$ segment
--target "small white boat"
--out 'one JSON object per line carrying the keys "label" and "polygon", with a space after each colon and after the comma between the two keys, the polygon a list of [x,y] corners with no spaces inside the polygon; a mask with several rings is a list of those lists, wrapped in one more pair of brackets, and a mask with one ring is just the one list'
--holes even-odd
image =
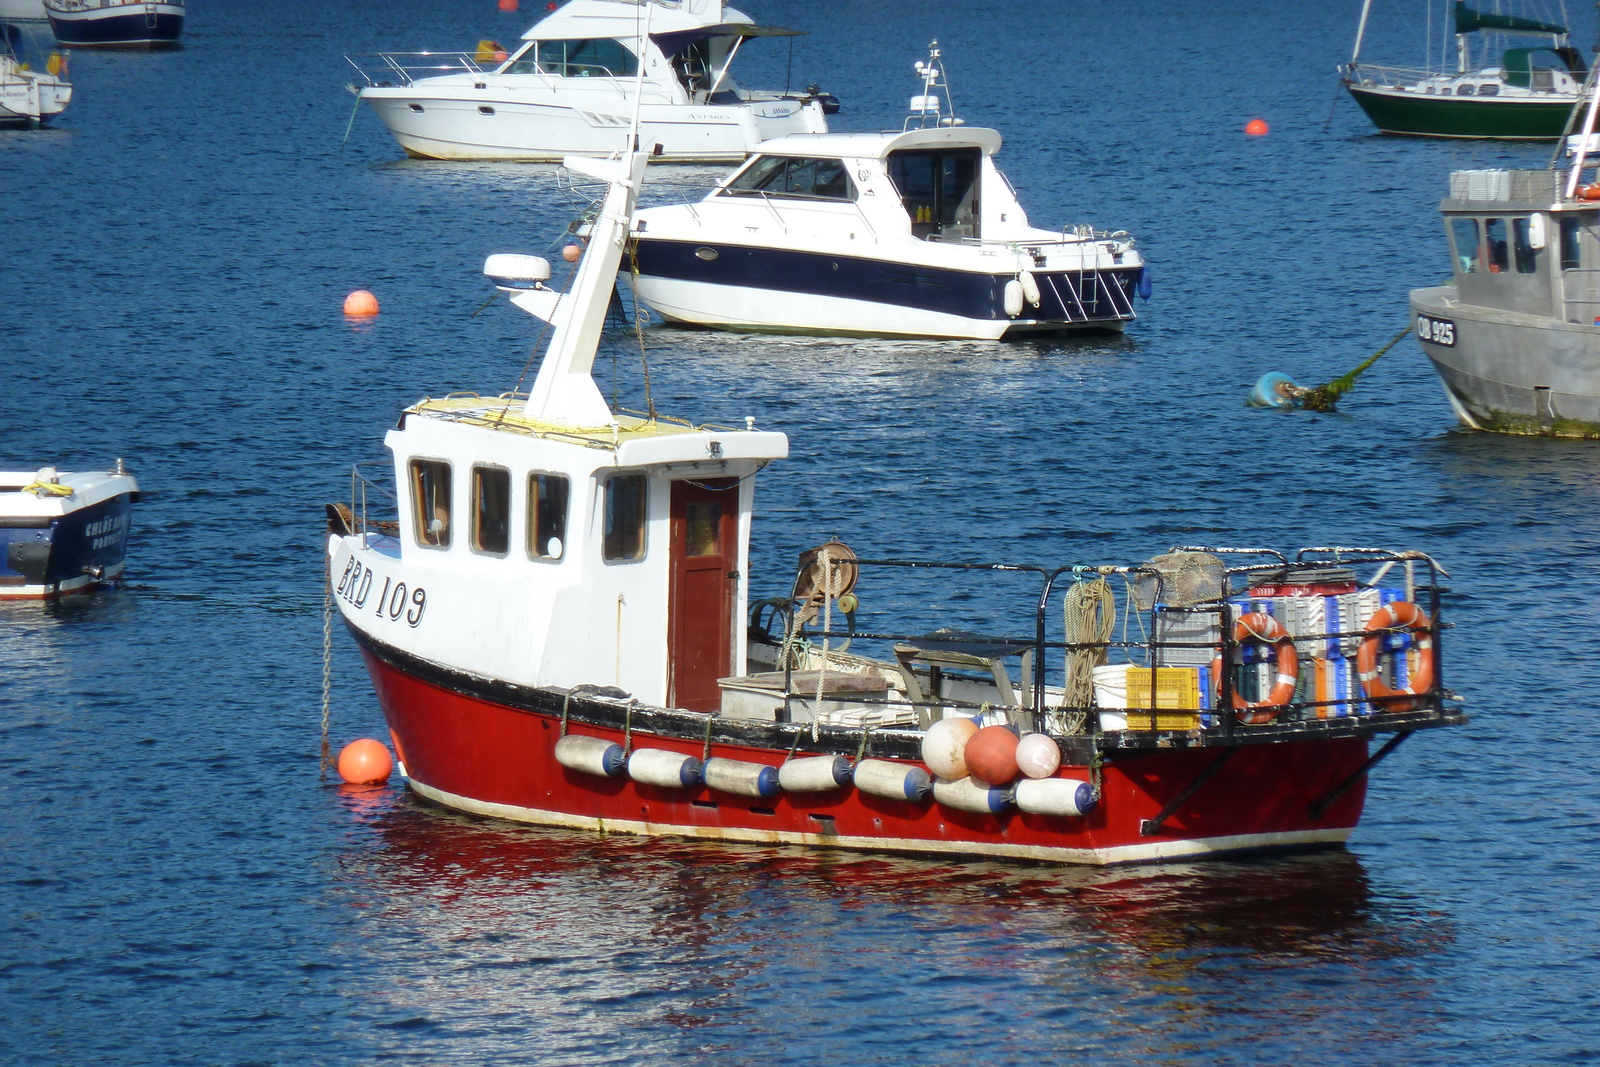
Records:
{"label": "small white boat", "polygon": [[141,498],[138,484],[119,459],[112,470],[64,472],[49,466],[36,471],[0,471],[0,599],[47,598],[86,590],[122,575],[131,518],[131,505]]}
{"label": "small white boat", "polygon": [[184,0],[42,0],[52,28],[58,42],[75,47],[133,49],[177,48],[185,17]]}
{"label": "small white boat", "polygon": [[746,41],[753,38],[798,35],[798,31],[756,26],[744,14],[717,1],[690,4],[679,0],[572,0],[524,33],[523,45],[507,54],[487,43],[475,53],[390,53],[346,57],[363,79],[351,90],[368,103],[411,157],[453,160],[557,161],[569,155],[606,156],[626,148],[632,117],[638,108],[641,144],[660,162],[740,161],[762,141],[792,133],[824,131],[838,101],[814,87],[804,92],[742,90],[729,75],[731,64]]}
{"label": "small white boat", "polygon": [[60,53],[52,53],[46,62],[46,70],[36,70],[21,59],[18,48],[21,35],[17,28],[0,23],[0,127],[41,127],[64,110],[72,97],[72,86],[64,79],[65,61]]}
{"label": "small white boat", "polygon": [[1082,226],[1057,231],[1034,228],[995,161],[1002,135],[991,129],[968,127],[947,114],[948,100],[936,41],[928,62],[915,65],[923,83],[903,132],[795,135],[761,144],[756,155],[699,202],[641,209],[632,233],[635,294],[638,300],[669,321],[733,329],[868,335],[992,339],[1029,330],[1119,330],[1134,317],[1134,295],[1150,295],[1145,265],[1129,234]]}

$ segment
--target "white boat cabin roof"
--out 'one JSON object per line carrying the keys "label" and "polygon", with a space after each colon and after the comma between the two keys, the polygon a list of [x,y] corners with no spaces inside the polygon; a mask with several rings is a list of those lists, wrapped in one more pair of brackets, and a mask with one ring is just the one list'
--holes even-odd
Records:
{"label": "white boat cabin roof", "polygon": [[[571,0],[521,35],[523,40],[610,38],[622,40],[626,44],[637,39],[644,26],[648,0]],[[746,14],[718,3],[689,4],[684,2],[670,3],[656,2],[649,13],[649,32],[652,38],[675,33],[716,27],[729,29],[729,35],[753,28]]]}
{"label": "white boat cabin roof", "polygon": [[1001,148],[1002,138],[999,132],[988,128],[963,126],[911,130],[906,132],[792,134],[762,142],[754,156],[791,156],[887,159],[891,153],[901,150],[923,148],[979,148],[984,156],[993,156]]}
{"label": "white boat cabin roof", "polygon": [[424,399],[406,410],[406,416],[421,416],[509,434],[535,437],[564,444],[614,452],[614,466],[638,466],[746,459],[765,460],[787,457],[787,436],[781,432],[698,424],[665,416],[648,417],[617,413],[612,425],[586,428],[535,419],[525,413],[525,394],[488,398],[470,394]]}

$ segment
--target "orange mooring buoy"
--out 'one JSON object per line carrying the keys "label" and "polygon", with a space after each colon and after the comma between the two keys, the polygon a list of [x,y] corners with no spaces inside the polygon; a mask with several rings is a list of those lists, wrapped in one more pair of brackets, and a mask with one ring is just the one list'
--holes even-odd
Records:
{"label": "orange mooring buoy", "polygon": [[1250,136],[1263,136],[1269,133],[1269,126],[1267,122],[1261,119],[1257,118],[1249,121],[1244,128],[1244,132]]}
{"label": "orange mooring buoy", "polygon": [[388,749],[379,741],[371,739],[358,739],[345,746],[338,755],[337,768],[342,780],[351,785],[377,785],[387,781],[393,765]]}
{"label": "orange mooring buoy", "polygon": [[562,258],[569,263],[576,263],[581,257],[582,253],[582,249],[580,245],[574,243],[564,246],[562,250]]}
{"label": "orange mooring buoy", "polygon": [[343,305],[343,311],[346,316],[361,317],[377,315],[380,309],[377,299],[371,292],[364,290],[356,290],[347,296]]}
{"label": "orange mooring buoy", "polygon": [[498,9],[502,12],[516,12],[518,9],[518,0],[498,0]]}

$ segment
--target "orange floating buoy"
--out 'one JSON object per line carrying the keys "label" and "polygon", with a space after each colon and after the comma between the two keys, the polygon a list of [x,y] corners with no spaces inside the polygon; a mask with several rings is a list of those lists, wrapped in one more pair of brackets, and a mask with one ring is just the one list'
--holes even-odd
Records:
{"label": "orange floating buoy", "polygon": [[502,12],[516,12],[518,9],[518,0],[498,0],[498,9]]}
{"label": "orange floating buoy", "polygon": [[388,749],[379,741],[371,739],[358,739],[345,746],[340,752],[337,763],[338,772],[344,782],[354,785],[377,785],[387,781],[393,765]]}
{"label": "orange floating buoy", "polygon": [[355,317],[364,317],[377,315],[380,309],[377,299],[371,292],[364,290],[357,290],[350,293],[346,298],[343,305],[343,311],[345,315]]}
{"label": "orange floating buoy", "polygon": [[966,767],[971,776],[994,786],[1005,785],[1017,777],[1019,770],[1017,758],[1018,736],[1009,726],[993,725],[978,730],[967,742],[964,752]]}
{"label": "orange floating buoy", "polygon": [[575,263],[581,258],[582,252],[582,248],[577,244],[568,244],[562,248],[562,258],[569,263]]}
{"label": "orange floating buoy", "polygon": [[1250,136],[1263,136],[1269,133],[1269,127],[1268,123],[1261,119],[1257,118],[1249,121],[1245,127],[1245,133]]}

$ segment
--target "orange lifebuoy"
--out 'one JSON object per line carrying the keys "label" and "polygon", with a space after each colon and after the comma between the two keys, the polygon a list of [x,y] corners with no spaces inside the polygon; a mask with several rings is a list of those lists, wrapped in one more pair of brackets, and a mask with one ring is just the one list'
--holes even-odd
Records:
{"label": "orange lifebuoy", "polygon": [[[1427,615],[1412,602],[1397,601],[1380,607],[1366,623],[1366,634],[1358,650],[1357,669],[1361,685],[1369,701],[1389,703],[1424,694],[1433,688],[1434,664],[1431,636],[1431,623]],[[1397,629],[1409,630],[1417,636],[1412,649],[1418,653],[1417,667],[1410,673],[1406,687],[1399,689],[1391,688],[1378,671],[1378,655],[1383,633]],[[1415,701],[1407,701],[1403,704],[1381,709],[1392,711],[1409,710],[1417,705]]]}
{"label": "orange lifebuoy", "polygon": [[[1273,721],[1292,698],[1298,683],[1299,669],[1297,652],[1292,639],[1281,623],[1270,615],[1254,612],[1241,615],[1234,626],[1233,640],[1240,645],[1252,640],[1272,644],[1275,650],[1278,672],[1275,684],[1266,698],[1257,702],[1246,701],[1235,687],[1232,693],[1232,703],[1237,721],[1247,724],[1264,724]],[[1219,655],[1212,661],[1211,670],[1214,690],[1219,692],[1224,659]]]}

